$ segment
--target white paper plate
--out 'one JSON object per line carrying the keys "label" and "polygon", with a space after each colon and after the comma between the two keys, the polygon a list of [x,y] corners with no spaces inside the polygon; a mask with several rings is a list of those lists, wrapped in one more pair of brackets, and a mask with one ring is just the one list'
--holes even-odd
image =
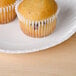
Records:
{"label": "white paper plate", "polygon": [[18,20],[16,17],[15,21],[12,22],[8,24],[0,25],[0,52],[11,53],[25,53],[34,52],[49,48],[50,47],[56,46],[57,45],[63,42],[72,36],[76,31],[76,0],[65,0],[67,1],[63,0],[57,0],[58,4],[59,4],[60,10],[58,18],[57,26],[55,32],[51,35],[47,37],[39,39],[32,38],[24,35],[20,29]]}

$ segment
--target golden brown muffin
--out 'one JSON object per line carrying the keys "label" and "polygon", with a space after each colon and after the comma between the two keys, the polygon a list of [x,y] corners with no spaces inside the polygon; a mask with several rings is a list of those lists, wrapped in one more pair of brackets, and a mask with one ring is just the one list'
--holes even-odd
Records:
{"label": "golden brown muffin", "polygon": [[24,33],[32,37],[42,37],[47,36],[53,32],[56,26],[56,14],[57,10],[58,6],[57,8],[57,3],[53,0],[25,0],[21,2],[17,5],[17,9],[15,10],[17,10],[17,14],[19,18],[21,28]]}
{"label": "golden brown muffin", "polygon": [[1,24],[10,22],[11,21],[15,19],[16,18],[15,7],[16,0],[0,0],[0,22]]}
{"label": "golden brown muffin", "polygon": [[3,7],[5,7],[15,3],[16,0],[0,0],[0,8]]}

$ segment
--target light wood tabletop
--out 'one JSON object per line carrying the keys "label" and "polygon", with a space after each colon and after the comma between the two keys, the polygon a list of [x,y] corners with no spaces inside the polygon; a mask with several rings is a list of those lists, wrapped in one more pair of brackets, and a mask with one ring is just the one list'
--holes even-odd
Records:
{"label": "light wood tabletop", "polygon": [[59,45],[55,47],[47,49],[47,50],[42,51],[34,53],[26,54],[21,54],[17,55],[7,54],[0,53],[0,76],[76,76],[76,34],[74,35],[70,38],[70,39]]}

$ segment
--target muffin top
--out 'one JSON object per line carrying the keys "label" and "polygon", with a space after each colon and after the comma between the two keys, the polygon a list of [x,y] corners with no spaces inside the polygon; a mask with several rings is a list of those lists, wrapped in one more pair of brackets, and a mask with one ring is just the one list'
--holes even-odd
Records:
{"label": "muffin top", "polygon": [[16,0],[0,0],[0,7],[5,7],[15,3]]}
{"label": "muffin top", "polygon": [[21,3],[20,4],[18,7],[18,11],[21,15],[27,19],[34,20],[32,21],[38,20],[36,21],[40,20],[43,20],[48,18],[55,14],[57,11],[57,5],[55,1],[53,0],[25,0]]}

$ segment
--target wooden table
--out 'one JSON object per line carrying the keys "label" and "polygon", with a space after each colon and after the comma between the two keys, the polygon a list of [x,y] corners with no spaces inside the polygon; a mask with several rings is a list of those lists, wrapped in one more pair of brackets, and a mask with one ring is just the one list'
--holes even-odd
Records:
{"label": "wooden table", "polygon": [[28,54],[14,55],[6,54],[2,54],[1,52],[0,57],[0,76],[76,76],[76,34],[74,35],[70,38],[70,39],[59,45],[55,47],[47,49],[48,50],[41,51],[36,53]]}

